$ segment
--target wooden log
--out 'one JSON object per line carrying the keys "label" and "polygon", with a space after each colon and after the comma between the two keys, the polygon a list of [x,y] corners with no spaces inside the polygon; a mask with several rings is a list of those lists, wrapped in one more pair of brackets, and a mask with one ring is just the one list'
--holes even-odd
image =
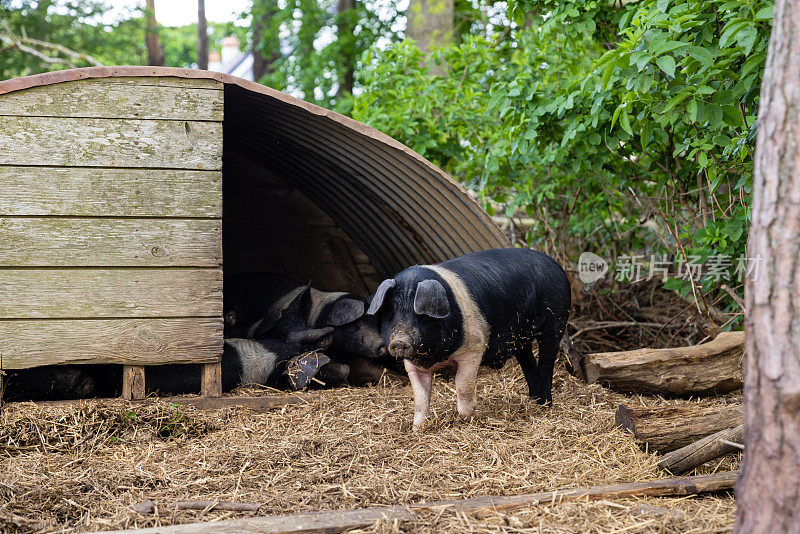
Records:
{"label": "wooden log", "polygon": [[76,318],[183,317],[216,317],[222,315],[222,269],[0,269],[0,318],[20,319],[53,318]]}
{"label": "wooden log", "polygon": [[0,216],[59,216],[146,217],[222,217],[222,174],[218,171],[131,169],[72,167],[34,167],[0,166]]}
{"label": "wooden log", "polygon": [[122,390],[122,398],[131,401],[144,399],[146,395],[145,378],[145,366],[135,366],[127,365],[123,367]]}
{"label": "wooden log", "polygon": [[617,391],[629,393],[654,394],[683,397],[688,396],[720,394],[740,389],[743,383],[742,368],[744,332],[723,332],[710,342],[694,346],[662,349],[643,349],[621,352],[587,354],[582,362],[587,384],[599,383]]}
{"label": "wooden log", "polygon": [[79,118],[0,116],[3,126],[0,130],[0,165],[30,165],[53,166],[163,168],[221,170],[222,165],[222,124],[216,122]]}
{"label": "wooden log", "polygon": [[169,363],[201,363],[218,361],[223,349],[222,328],[222,317],[206,318],[189,318],[94,319],[84,320],[0,320],[0,338],[2,342],[3,368],[8,369],[23,369],[45,365],[95,363],[151,365]]}
{"label": "wooden log", "polygon": [[734,452],[740,452],[740,449],[730,443],[742,443],[744,438],[743,423],[737,427],[726,429],[710,435],[698,441],[664,455],[658,462],[659,467],[676,475],[685,473],[709,461]]}
{"label": "wooden log", "polygon": [[552,505],[575,500],[597,500],[646,496],[680,496],[732,490],[738,473],[732,471],[707,475],[662,479],[624,484],[588,487],[514,496],[496,496],[449,500],[420,504],[385,506],[350,510],[326,511],[191,524],[133,530],[116,531],[136,534],[229,533],[258,532],[263,534],[336,533],[352,529],[369,527],[381,519],[406,521],[420,518],[415,511],[491,512],[506,512],[540,504]]}
{"label": "wooden log", "polygon": [[209,398],[217,398],[222,396],[222,372],[221,363],[210,363],[202,365],[201,388],[202,396]]}
{"label": "wooden log", "polygon": [[722,407],[708,407],[689,404],[652,408],[644,407],[630,407],[624,404],[619,406],[615,414],[615,425],[632,433],[639,442],[650,451],[663,453],[675,450],[690,444],[699,439],[719,431],[736,426],[743,421],[743,409],[741,405],[726,405]]}
{"label": "wooden log", "polygon": [[131,80],[127,83],[109,83],[109,79],[88,79],[31,88],[3,95],[0,99],[0,115],[47,117],[81,117],[180,120],[197,120],[222,121],[224,98],[221,83],[217,82],[216,86],[190,87],[174,87],[157,85],[151,81],[139,79]]}

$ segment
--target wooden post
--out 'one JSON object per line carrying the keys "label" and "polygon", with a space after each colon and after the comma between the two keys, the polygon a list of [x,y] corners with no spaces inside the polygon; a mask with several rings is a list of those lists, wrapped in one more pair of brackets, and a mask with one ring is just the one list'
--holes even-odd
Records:
{"label": "wooden post", "polygon": [[202,369],[202,393],[203,397],[217,398],[222,396],[222,388],[221,363],[213,363],[203,364]]}
{"label": "wooden post", "polygon": [[145,398],[145,366],[140,366],[124,365],[123,371],[122,398],[126,400],[140,400]]}

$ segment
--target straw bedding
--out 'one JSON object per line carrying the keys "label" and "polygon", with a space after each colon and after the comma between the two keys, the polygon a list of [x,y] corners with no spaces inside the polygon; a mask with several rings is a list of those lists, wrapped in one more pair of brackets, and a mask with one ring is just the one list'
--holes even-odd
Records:
{"label": "straw bedding", "polygon": [[[478,419],[465,423],[457,420],[452,383],[438,378],[434,385],[432,424],[425,433],[411,434],[412,404],[410,389],[398,379],[387,377],[379,387],[327,390],[311,401],[258,414],[240,406],[210,412],[172,404],[168,400],[136,405],[116,400],[44,405],[25,403],[6,405],[0,418],[0,532],[69,532],[141,527],[240,517],[253,514],[230,512],[169,511],[165,505],[180,500],[220,500],[263,504],[259,515],[318,510],[331,510],[498,494],[515,494],[599,484],[623,483],[666,476],[655,468],[656,456],[641,451],[631,437],[613,427],[613,413],[619,403],[656,405],[683,401],[626,396],[576,382],[559,364],[554,384],[554,407],[546,410],[527,400],[525,380],[515,362],[498,371],[484,370],[478,380]],[[378,522],[368,532],[713,532],[730,530],[733,519],[733,497],[724,495],[688,498],[634,499],[539,506],[507,514],[432,513],[413,523]],[[155,515],[143,516],[131,510],[131,505],[149,499],[160,505]],[[703,472],[736,468],[739,460],[733,456],[704,467]],[[232,395],[268,395],[274,392],[242,387]],[[700,400],[704,404],[731,402],[730,398]]]}

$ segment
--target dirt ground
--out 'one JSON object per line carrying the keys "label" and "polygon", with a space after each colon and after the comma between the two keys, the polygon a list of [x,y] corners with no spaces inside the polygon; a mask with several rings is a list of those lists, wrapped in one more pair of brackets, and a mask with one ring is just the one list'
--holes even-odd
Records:
{"label": "dirt ground", "polygon": [[[479,496],[519,494],[590,485],[632,482],[669,476],[655,468],[656,456],[642,451],[630,436],[613,427],[613,413],[620,403],[651,405],[691,402],[710,404],[739,401],[737,395],[692,402],[622,395],[597,386],[586,386],[567,374],[559,363],[554,385],[554,407],[546,409],[528,401],[526,384],[515,362],[500,371],[483,370],[478,382],[478,418],[468,423],[457,419],[452,382],[437,379],[434,385],[432,425],[424,433],[411,433],[412,401],[409,388],[396,379],[387,379],[379,387],[320,391],[315,399],[259,413],[238,407],[206,412],[164,401],[134,405],[116,399],[45,406],[26,403],[6,405],[0,418],[0,532],[76,532],[153,526],[244,517],[254,513],[169,511],[166,505],[179,500],[213,500],[261,503],[259,515],[342,509]],[[416,523],[381,522],[366,530],[372,532],[722,532],[731,530],[734,513],[733,496],[725,494],[699,497],[631,499],[536,506],[506,514],[429,513]],[[729,457],[702,467],[701,473],[738,468],[739,458]],[[161,507],[152,515],[138,515],[130,506],[149,499]],[[241,388],[232,395],[271,395],[272,391]]]}

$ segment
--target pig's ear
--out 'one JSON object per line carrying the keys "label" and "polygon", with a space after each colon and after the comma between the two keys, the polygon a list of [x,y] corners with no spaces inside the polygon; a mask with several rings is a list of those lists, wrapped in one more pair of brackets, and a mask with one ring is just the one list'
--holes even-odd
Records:
{"label": "pig's ear", "polygon": [[447,317],[450,313],[450,306],[445,289],[439,281],[433,279],[429,279],[418,282],[414,303],[414,312],[420,315],[424,314],[436,318],[441,319]]}
{"label": "pig's ear", "polygon": [[328,326],[341,326],[355,321],[359,319],[365,314],[366,308],[364,301],[353,298],[341,298],[333,304],[328,320]]}
{"label": "pig's ear", "polygon": [[370,315],[375,315],[383,305],[387,292],[396,286],[396,279],[385,279],[379,286],[371,301],[367,314]]}

